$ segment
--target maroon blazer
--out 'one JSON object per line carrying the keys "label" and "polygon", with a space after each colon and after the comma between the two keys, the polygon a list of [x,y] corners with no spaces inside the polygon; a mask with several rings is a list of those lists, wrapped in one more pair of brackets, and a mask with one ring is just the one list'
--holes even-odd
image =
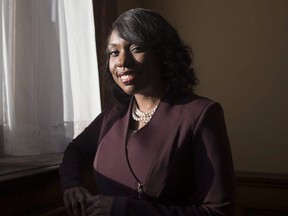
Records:
{"label": "maroon blazer", "polygon": [[[85,164],[94,161],[95,179],[100,194],[115,196],[111,215],[128,216],[133,215],[138,216],[155,215],[233,215],[235,194],[234,174],[232,158],[222,109],[220,105],[208,99],[194,95],[176,97],[166,92],[150,122],[138,131],[127,141],[128,124],[131,117],[131,103],[124,114],[119,113],[115,106],[110,106],[101,114],[70,144],[65,152],[63,162],[60,168],[60,174],[63,190],[72,186],[82,186],[81,171]],[[137,180],[144,184],[145,199],[137,199]]]}

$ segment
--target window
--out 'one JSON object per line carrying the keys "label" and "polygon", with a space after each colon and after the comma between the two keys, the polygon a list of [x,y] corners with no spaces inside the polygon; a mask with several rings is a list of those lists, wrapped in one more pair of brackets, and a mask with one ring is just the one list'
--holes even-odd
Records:
{"label": "window", "polygon": [[43,1],[33,0],[26,1],[18,0],[2,0],[1,9],[1,55],[1,94],[2,98],[0,104],[1,144],[0,149],[4,155],[33,155],[63,152],[70,140],[82,131],[97,115],[101,111],[100,100],[100,94],[96,50],[92,0],[85,0],[81,1],[75,0],[64,1],[60,0],[47,0]]}

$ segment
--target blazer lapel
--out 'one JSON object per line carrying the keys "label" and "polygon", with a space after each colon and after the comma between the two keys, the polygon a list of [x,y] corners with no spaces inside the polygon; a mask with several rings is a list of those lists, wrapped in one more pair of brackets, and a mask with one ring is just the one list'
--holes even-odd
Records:
{"label": "blazer lapel", "polygon": [[144,186],[144,190],[146,194],[155,197],[159,196],[165,184],[171,163],[170,159],[175,151],[171,151],[176,147],[173,144],[173,140],[177,132],[176,130],[181,113],[181,107],[173,106],[173,110],[168,96],[164,102],[162,99],[155,113],[149,123],[134,134],[127,143],[129,161],[135,174]]}
{"label": "blazer lapel", "polygon": [[129,121],[129,111],[123,116],[119,116],[116,109],[109,112],[103,122],[103,126],[100,137],[101,140],[98,148],[94,162],[94,167],[97,173],[99,173],[103,176],[108,179],[112,179],[115,183],[134,190],[135,188],[135,181],[133,176],[128,166],[125,154],[125,146],[126,140]]}

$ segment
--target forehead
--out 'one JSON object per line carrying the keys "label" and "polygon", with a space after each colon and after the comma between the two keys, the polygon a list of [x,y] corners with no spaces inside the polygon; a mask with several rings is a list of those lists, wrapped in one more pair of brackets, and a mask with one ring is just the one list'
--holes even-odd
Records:
{"label": "forehead", "polygon": [[127,45],[131,43],[127,41],[120,37],[119,33],[117,32],[119,31],[113,30],[109,38],[108,43],[108,47],[111,46],[123,45]]}

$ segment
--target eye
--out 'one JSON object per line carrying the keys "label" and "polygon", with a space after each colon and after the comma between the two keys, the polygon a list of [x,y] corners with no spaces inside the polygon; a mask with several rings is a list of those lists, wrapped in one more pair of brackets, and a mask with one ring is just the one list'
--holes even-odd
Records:
{"label": "eye", "polygon": [[115,57],[118,56],[119,52],[118,50],[109,50],[109,56]]}
{"label": "eye", "polygon": [[134,52],[138,53],[139,52],[143,52],[145,50],[144,47],[136,45],[132,45],[130,48],[131,51]]}

